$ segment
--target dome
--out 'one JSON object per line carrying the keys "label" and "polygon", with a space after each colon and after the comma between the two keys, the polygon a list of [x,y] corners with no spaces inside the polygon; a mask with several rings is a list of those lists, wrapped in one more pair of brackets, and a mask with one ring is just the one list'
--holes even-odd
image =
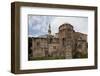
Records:
{"label": "dome", "polygon": [[73,26],[72,25],[68,23],[63,23],[65,24],[60,25],[59,30],[68,29],[69,29],[73,30]]}

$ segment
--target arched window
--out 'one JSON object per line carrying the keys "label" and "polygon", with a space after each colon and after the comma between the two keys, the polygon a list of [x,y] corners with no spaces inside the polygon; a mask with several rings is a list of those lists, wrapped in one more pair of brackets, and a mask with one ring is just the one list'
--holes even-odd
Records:
{"label": "arched window", "polygon": [[37,46],[40,46],[40,42],[37,42]]}
{"label": "arched window", "polygon": [[53,49],[56,49],[56,46],[53,46]]}
{"label": "arched window", "polygon": [[71,31],[71,29],[69,28],[66,30]]}
{"label": "arched window", "polygon": [[63,37],[62,42],[63,46],[65,46],[66,39],[64,38]]}

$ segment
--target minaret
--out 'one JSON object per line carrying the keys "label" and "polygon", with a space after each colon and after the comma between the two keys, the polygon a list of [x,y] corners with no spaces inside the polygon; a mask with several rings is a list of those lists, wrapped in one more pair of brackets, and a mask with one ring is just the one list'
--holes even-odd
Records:
{"label": "minaret", "polygon": [[49,23],[49,25],[48,34],[51,35],[51,27]]}
{"label": "minaret", "polygon": [[50,23],[49,25],[48,28],[49,26],[48,31],[48,43],[49,45],[52,41],[51,29]]}

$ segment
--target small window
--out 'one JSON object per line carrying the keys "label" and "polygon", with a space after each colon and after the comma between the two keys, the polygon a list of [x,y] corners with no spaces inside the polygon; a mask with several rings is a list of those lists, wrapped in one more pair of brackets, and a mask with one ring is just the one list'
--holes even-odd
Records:
{"label": "small window", "polygon": [[40,46],[40,44],[41,43],[37,42],[37,46]]}
{"label": "small window", "polygon": [[56,46],[53,46],[53,49],[56,49]]}
{"label": "small window", "polygon": [[81,44],[77,46],[79,47],[77,48],[80,48],[81,50],[82,46]]}
{"label": "small window", "polygon": [[63,37],[62,42],[63,46],[65,46],[66,39],[64,38]]}
{"label": "small window", "polygon": [[82,40],[82,37],[80,35],[80,40]]}
{"label": "small window", "polygon": [[72,29],[70,28],[66,29],[69,31],[72,31]]}

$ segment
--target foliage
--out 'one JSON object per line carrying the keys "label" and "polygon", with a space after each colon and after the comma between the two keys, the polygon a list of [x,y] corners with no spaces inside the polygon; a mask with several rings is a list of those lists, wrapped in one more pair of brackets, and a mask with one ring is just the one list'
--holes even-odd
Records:
{"label": "foliage", "polygon": [[58,56],[60,57],[56,56],[56,57],[51,56],[47,56],[49,57],[43,56],[45,57],[30,57],[29,60],[48,60],[61,59],[65,59],[65,57],[63,56]]}

